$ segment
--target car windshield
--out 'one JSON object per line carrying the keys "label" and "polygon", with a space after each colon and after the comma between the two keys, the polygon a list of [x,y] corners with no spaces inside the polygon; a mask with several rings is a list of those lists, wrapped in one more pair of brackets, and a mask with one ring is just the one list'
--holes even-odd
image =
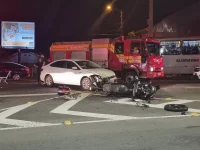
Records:
{"label": "car windshield", "polygon": [[148,42],[147,43],[148,52],[152,57],[153,55],[156,56],[160,55],[160,45],[158,43]]}
{"label": "car windshield", "polygon": [[76,61],[77,64],[83,69],[88,69],[101,68],[99,65],[91,61]]}

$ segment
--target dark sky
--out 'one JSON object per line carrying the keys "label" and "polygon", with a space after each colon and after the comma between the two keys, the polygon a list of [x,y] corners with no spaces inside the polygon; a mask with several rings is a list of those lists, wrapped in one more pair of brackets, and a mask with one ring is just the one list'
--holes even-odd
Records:
{"label": "dark sky", "polygon": [[[37,52],[41,51],[48,55],[48,51],[50,46],[52,42],[61,41],[72,41],[91,40],[91,34],[115,34],[119,33],[119,24],[120,22],[119,13],[115,12],[115,11],[105,14],[105,5],[112,0],[0,0],[0,21],[32,21],[36,23],[36,50]],[[124,21],[126,21],[124,25],[124,30],[126,34],[131,31],[136,31],[147,27],[148,9],[148,0],[116,0],[115,7],[120,10],[122,9],[124,13]],[[199,0],[154,0],[154,22],[157,23],[163,18],[176,11]],[[104,14],[102,19],[101,19],[102,14]]]}

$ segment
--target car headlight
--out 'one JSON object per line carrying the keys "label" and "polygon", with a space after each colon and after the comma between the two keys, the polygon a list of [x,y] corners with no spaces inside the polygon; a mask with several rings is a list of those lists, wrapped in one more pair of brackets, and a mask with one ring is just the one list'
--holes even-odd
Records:
{"label": "car headlight", "polygon": [[95,75],[97,76],[94,76],[95,81],[98,83],[98,82],[102,82],[102,80],[101,76]]}

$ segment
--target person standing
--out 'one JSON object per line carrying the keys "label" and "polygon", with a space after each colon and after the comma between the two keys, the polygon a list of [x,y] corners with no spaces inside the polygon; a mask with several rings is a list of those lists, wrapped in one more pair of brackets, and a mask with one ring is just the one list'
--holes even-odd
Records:
{"label": "person standing", "polygon": [[40,55],[39,61],[34,65],[37,69],[37,83],[35,84],[39,84],[40,82],[40,76],[42,67],[45,65],[44,56],[45,55]]}

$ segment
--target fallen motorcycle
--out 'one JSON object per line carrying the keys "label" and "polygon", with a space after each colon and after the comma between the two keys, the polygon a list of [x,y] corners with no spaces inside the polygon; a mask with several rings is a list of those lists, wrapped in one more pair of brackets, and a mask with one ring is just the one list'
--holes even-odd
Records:
{"label": "fallen motorcycle", "polygon": [[[143,100],[147,100],[147,101],[151,100],[156,93],[160,88],[160,86],[159,85],[155,86],[153,86],[150,80],[145,78],[140,78],[140,79],[136,76],[134,80],[134,81],[128,83],[126,82],[120,81],[122,82],[107,82],[103,81],[100,77],[96,76],[95,75],[96,80],[93,80],[93,84],[100,88],[101,90],[100,94],[103,96],[115,95],[128,97],[132,97],[133,99],[138,98]],[[98,82],[94,83],[96,82],[94,81],[100,81]]]}
{"label": "fallen motorcycle", "polygon": [[135,81],[133,85],[133,89],[132,93],[133,99],[136,98],[138,98],[149,101],[150,100],[154,97],[156,93],[160,88],[160,86],[159,85],[153,86],[151,81],[147,78],[143,78],[139,79],[136,75],[135,80]]}

